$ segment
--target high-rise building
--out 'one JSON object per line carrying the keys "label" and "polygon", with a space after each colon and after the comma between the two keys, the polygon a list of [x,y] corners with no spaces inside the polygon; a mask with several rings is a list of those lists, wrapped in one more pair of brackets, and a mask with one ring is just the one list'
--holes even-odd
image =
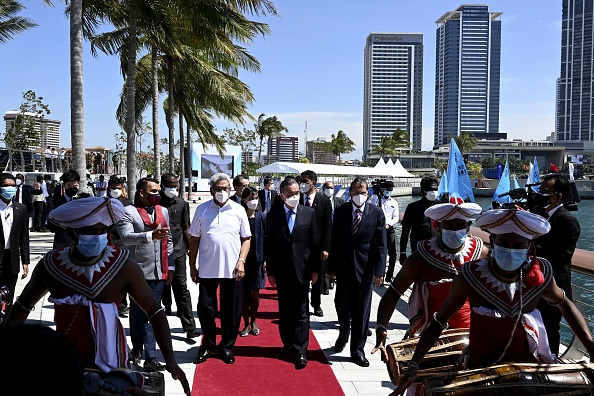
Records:
{"label": "high-rise building", "polygon": [[594,141],[594,103],[592,99],[594,92],[594,67],[592,63],[594,40],[593,29],[594,25],[593,16],[594,0],[562,0],[561,74],[557,84],[556,116],[555,129],[557,140],[574,141]]}
{"label": "high-rise building", "polygon": [[449,144],[452,138],[463,132],[471,133],[479,139],[506,139],[506,134],[499,133],[500,71],[501,43],[501,12],[489,12],[489,5],[462,5],[454,11],[447,12],[436,21],[436,57],[434,147]]}
{"label": "high-rise building", "polygon": [[296,162],[299,160],[298,151],[298,137],[280,136],[282,137],[274,137],[270,139],[268,146],[267,159],[267,163],[279,162]]}
{"label": "high-rise building", "polygon": [[381,138],[389,136],[399,129],[408,133],[413,148],[420,150],[422,142],[422,109],[423,77],[423,33],[371,33],[367,38],[365,47],[363,145],[363,157],[367,158],[371,149],[380,144]]}
{"label": "high-rise building", "polygon": [[329,164],[333,165],[336,164],[337,156],[331,152],[327,151],[322,144],[326,142],[324,138],[317,138],[316,140],[308,141],[306,143],[306,150],[307,154],[306,156],[311,163],[318,164]]}
{"label": "high-rise building", "polygon": [[[58,149],[60,148],[60,129],[61,121],[48,119],[44,117],[37,117],[32,113],[27,113],[19,116],[32,117],[36,119],[34,127],[40,136],[39,144],[29,144],[28,149],[33,150],[37,148],[41,148],[52,147]],[[19,111],[6,111],[4,117],[6,134],[10,131],[14,122],[19,114]]]}

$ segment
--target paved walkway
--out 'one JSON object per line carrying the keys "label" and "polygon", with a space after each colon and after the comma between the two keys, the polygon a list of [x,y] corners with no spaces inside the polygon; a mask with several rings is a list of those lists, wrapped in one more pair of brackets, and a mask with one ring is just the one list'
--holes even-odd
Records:
{"label": "paved walkway", "polygon": [[[334,290],[327,296],[322,296],[323,317],[311,316],[311,327],[331,366],[346,396],[355,395],[387,395],[395,388],[391,383],[385,364],[381,362],[378,354],[370,355],[375,341],[375,334],[368,339],[365,349],[366,354],[371,364],[369,368],[362,368],[350,362],[349,357],[348,347],[341,353],[334,353],[333,346],[338,336],[338,322],[336,312],[334,308]],[[168,319],[171,328],[173,344],[177,361],[183,369],[191,386],[193,382],[195,366],[192,362],[198,350],[199,342],[187,339],[178,318],[171,315]],[[42,255],[51,249],[53,238],[53,233],[31,233],[31,259],[30,272],[34,269],[35,265]],[[389,325],[389,343],[400,341],[407,327],[406,310],[406,304],[401,299]],[[29,316],[30,322],[39,322],[53,327],[53,304],[49,303],[46,296],[36,306],[34,311]],[[168,396],[183,395],[183,390],[179,382],[172,379],[170,374],[165,372],[166,385],[165,389]],[[375,289],[372,301],[371,318],[370,327],[374,328],[378,304],[387,286],[382,286]],[[192,303],[196,306],[198,295],[198,286],[189,280],[188,284],[192,297]],[[29,278],[17,282],[16,296],[19,295]],[[122,319],[125,329],[129,328],[128,319]],[[197,204],[190,202],[192,216]],[[172,310],[175,312],[175,303]]]}

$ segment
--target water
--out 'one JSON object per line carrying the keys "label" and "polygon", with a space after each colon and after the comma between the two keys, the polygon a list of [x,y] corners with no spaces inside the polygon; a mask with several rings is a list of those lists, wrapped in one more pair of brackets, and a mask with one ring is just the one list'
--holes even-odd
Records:
{"label": "water", "polygon": [[[578,219],[581,229],[580,237],[577,244],[577,248],[594,252],[594,222],[588,220],[594,218],[594,200],[582,200],[578,205],[578,210],[571,213]],[[572,274],[572,281],[574,285],[578,285],[586,290],[594,290],[594,278],[575,273]],[[399,204],[399,210],[403,213],[409,203],[419,200],[421,196],[400,196],[395,198]],[[583,306],[585,317],[589,319],[591,331],[594,333],[594,307]],[[475,202],[487,211],[491,204],[491,199],[487,197],[477,197]],[[562,341],[566,344],[570,342],[573,335],[570,329],[562,329]],[[579,299],[585,301],[592,301],[592,294],[581,293]],[[576,291],[578,295],[581,292]]]}

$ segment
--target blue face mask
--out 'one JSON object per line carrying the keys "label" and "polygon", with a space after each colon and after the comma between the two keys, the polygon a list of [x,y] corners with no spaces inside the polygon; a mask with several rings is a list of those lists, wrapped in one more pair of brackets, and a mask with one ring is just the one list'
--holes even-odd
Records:
{"label": "blue face mask", "polygon": [[88,235],[82,234],[78,236],[79,240],[77,245],[77,249],[84,255],[88,257],[95,257],[100,255],[103,251],[107,245],[108,241],[107,233],[103,234],[95,235]]}
{"label": "blue face mask", "polygon": [[461,247],[465,242],[467,234],[467,229],[463,229],[459,230],[441,230],[442,238],[441,236],[442,241],[445,245],[451,249],[457,249]]}
{"label": "blue face mask", "polygon": [[383,196],[386,198],[392,197],[391,196],[391,191],[387,191],[387,190],[383,192]]}
{"label": "blue face mask", "polygon": [[1,192],[0,194],[4,199],[8,200],[12,200],[16,193],[16,187],[12,186],[7,186],[9,187],[2,187],[0,188]]}
{"label": "blue face mask", "polygon": [[528,249],[511,249],[505,248],[494,244],[492,255],[496,262],[497,266],[503,270],[508,271],[513,271],[519,268],[527,259]]}

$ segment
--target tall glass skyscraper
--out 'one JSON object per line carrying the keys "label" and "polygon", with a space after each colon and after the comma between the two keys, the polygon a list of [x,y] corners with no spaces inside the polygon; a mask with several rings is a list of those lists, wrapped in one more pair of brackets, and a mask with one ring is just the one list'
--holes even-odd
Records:
{"label": "tall glass skyscraper", "polygon": [[423,33],[372,33],[367,37],[365,51],[363,156],[367,158],[371,149],[379,144],[382,137],[391,135],[399,129],[408,133],[414,149],[420,150],[422,142],[422,96],[423,74]]}
{"label": "tall glass skyscraper", "polygon": [[454,11],[449,11],[437,20],[436,39],[435,117],[434,132],[434,146],[449,144],[452,138],[463,132],[473,133],[478,139],[495,139],[506,138],[506,134],[499,134],[500,68],[501,46],[501,12],[489,12],[489,5],[462,5]]}
{"label": "tall glass skyscraper", "polygon": [[556,140],[589,141],[594,141],[594,104],[592,99],[594,94],[594,80],[593,49],[594,44],[593,27],[593,0],[562,0],[562,7],[561,75],[557,83]]}

